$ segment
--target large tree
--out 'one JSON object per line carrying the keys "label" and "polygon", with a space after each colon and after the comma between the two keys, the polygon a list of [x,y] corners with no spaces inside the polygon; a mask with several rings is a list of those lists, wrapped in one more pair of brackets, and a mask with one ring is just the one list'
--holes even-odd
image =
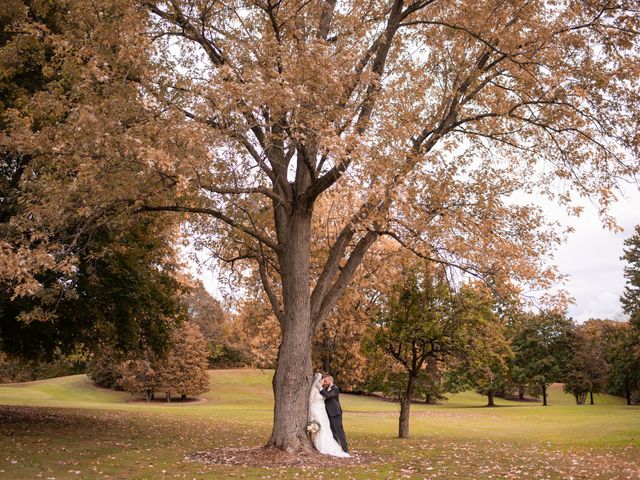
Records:
{"label": "large tree", "polygon": [[632,395],[640,389],[640,337],[634,327],[627,322],[621,322],[607,321],[603,327],[603,335],[606,348],[605,354],[609,367],[607,382],[607,392],[625,396],[628,405],[632,405]]}
{"label": "large tree", "polygon": [[568,363],[567,374],[564,380],[564,390],[571,393],[575,396],[577,404],[584,404],[587,394],[590,396],[590,405],[594,404],[593,393],[602,393],[606,387],[607,377],[609,367],[606,358],[607,347],[612,347],[605,344],[604,331],[606,323],[600,320],[589,319],[585,324],[576,325],[571,357]]}
{"label": "large tree", "polygon": [[536,386],[541,389],[543,397],[543,406],[547,406],[547,388],[550,383],[562,381],[566,375],[569,362],[571,360],[575,341],[574,334],[574,323],[560,312],[544,311],[538,314],[528,316],[527,320],[512,341],[512,348],[514,355],[513,365],[518,369],[520,379],[525,381],[531,386]]}
{"label": "large tree", "polygon": [[[189,212],[194,235],[218,257],[235,263],[254,262],[282,333],[274,384],[274,427],[269,444],[293,450],[310,446],[305,431],[313,336],[346,289],[368,250],[383,235],[389,235],[422,256],[495,280],[550,280],[541,260],[558,236],[546,227],[539,209],[508,198],[515,191],[551,193],[558,178],[562,187],[558,200],[569,206],[571,189],[593,194],[604,210],[613,197],[615,179],[635,173],[638,148],[638,85],[637,18],[634,1],[514,1],[387,0],[358,2],[284,0],[222,3],[211,0],[109,0],[97,6],[92,2],[62,2],[72,18],[82,15],[85,29],[57,50],[60,57],[79,50],[78,68],[86,73],[84,90],[60,103],[54,96],[32,100],[37,106],[51,102],[65,107],[62,122],[35,135],[29,120],[35,110],[12,112],[10,141],[19,141],[21,151],[46,159],[58,174],[48,175],[49,210],[77,177],[90,192],[82,211]],[[135,84],[131,97],[144,99],[144,109],[98,99]],[[322,236],[315,227],[318,215],[324,215]],[[314,241],[320,237],[329,239],[325,249]],[[91,42],[102,42],[110,48],[91,48]]]}
{"label": "large tree", "polygon": [[[410,407],[421,372],[428,367],[434,368],[438,362],[457,360],[465,363],[472,370],[478,370],[493,361],[501,361],[494,348],[497,341],[499,327],[492,311],[492,301],[483,292],[472,285],[465,285],[457,292],[451,289],[442,272],[435,271],[430,264],[425,268],[407,272],[390,294],[384,297],[379,315],[373,318],[369,349],[374,353],[380,352],[393,362],[404,375],[404,388],[400,396],[399,438],[409,437]],[[431,371],[432,376],[437,372]]]}
{"label": "large tree", "polygon": [[631,323],[635,325],[640,332],[640,225],[635,226],[635,233],[624,241],[626,248],[622,257],[628,264],[624,270],[624,276],[627,282],[623,293],[620,299],[625,313],[629,315]]}

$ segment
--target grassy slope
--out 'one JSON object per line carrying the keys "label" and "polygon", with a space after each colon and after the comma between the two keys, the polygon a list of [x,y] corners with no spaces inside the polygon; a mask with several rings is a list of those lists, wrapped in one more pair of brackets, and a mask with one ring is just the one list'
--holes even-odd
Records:
{"label": "grassy slope", "polygon": [[[106,475],[128,478],[196,477],[217,478],[236,473],[260,479],[260,470],[237,467],[204,466],[182,461],[184,454],[217,446],[256,446],[265,442],[270,430],[272,415],[271,372],[251,370],[211,371],[212,388],[201,403],[171,404],[132,402],[129,394],[96,388],[82,375],[11,385],[0,385],[0,404],[39,407],[63,407],[65,411],[47,408],[10,410],[6,413],[4,427],[0,416],[0,478],[35,478],[38,473],[57,478],[101,478]],[[368,450],[388,456],[388,463],[369,469],[350,467],[348,473],[356,478],[399,478],[403,475],[419,478],[509,478],[510,472],[520,469],[519,478],[565,478],[564,466],[584,469],[593,478],[613,478],[640,461],[640,408],[626,407],[621,399],[597,395],[595,406],[579,406],[556,385],[550,389],[550,407],[498,399],[498,408],[482,408],[486,399],[471,392],[454,395],[444,405],[432,406],[413,404],[410,440],[396,440],[398,406],[394,403],[374,398],[344,395],[341,399],[345,411],[345,428],[355,450]],[[300,471],[282,472],[278,476],[294,475]],[[336,478],[346,475],[337,468]],[[635,473],[630,470],[625,478],[632,478]],[[485,476],[474,476],[486,469]],[[321,474],[331,477],[333,470]]]}

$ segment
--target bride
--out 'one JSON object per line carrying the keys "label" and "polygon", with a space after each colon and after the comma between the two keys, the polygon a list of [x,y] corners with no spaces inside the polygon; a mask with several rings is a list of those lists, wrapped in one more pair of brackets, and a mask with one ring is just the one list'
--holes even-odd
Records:
{"label": "bride", "polygon": [[319,393],[322,377],[321,373],[316,373],[312,385],[309,398],[309,421],[318,423],[320,427],[314,438],[314,444],[316,448],[320,453],[340,457],[350,457],[350,454],[344,452],[338,442],[334,439],[325,405],[324,397]]}

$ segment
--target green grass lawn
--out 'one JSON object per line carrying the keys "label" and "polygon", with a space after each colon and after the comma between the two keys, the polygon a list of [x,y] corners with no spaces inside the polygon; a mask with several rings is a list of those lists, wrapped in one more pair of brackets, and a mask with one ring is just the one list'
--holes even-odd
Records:
{"label": "green grass lawn", "polygon": [[307,469],[295,468],[271,469],[203,464],[184,458],[194,452],[223,447],[252,447],[264,444],[270,432],[272,417],[271,371],[247,370],[211,371],[212,390],[201,397],[204,401],[181,404],[136,401],[129,394],[97,388],[83,375],[19,384],[0,385],[0,479],[23,479],[110,478],[114,479],[225,478],[320,478],[537,479],[640,479],[640,406],[627,407],[622,399],[608,396],[596,396],[596,406],[579,406],[557,386],[550,387],[548,408],[536,403],[513,402],[497,399],[497,408],[485,408],[486,398],[470,392],[450,396],[448,402],[435,406],[414,404],[412,408],[411,439],[397,440],[398,405],[376,398],[342,395],[345,429],[354,452],[370,452],[383,460],[371,464]]}

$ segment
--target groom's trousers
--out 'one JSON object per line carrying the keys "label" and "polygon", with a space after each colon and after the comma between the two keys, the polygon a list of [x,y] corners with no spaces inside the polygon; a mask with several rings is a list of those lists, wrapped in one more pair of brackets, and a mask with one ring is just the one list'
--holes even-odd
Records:
{"label": "groom's trousers", "polygon": [[342,421],[342,414],[335,416],[329,416],[330,425],[333,435],[334,439],[341,445],[344,452],[348,452],[348,447],[346,437],[343,426]]}

